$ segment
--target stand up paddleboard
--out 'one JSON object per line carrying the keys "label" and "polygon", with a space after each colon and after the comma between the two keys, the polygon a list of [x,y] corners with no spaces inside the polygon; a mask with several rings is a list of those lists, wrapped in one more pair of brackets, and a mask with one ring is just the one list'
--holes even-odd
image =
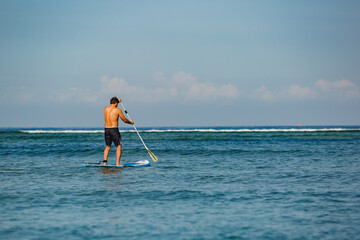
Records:
{"label": "stand up paddleboard", "polygon": [[[141,160],[143,161],[138,161],[134,163],[131,163],[123,164],[123,167],[146,167],[150,166],[150,162],[147,160]],[[88,164],[83,164],[82,167],[96,167],[113,168],[122,168],[122,166],[111,165],[107,165],[92,163],[86,163]]]}

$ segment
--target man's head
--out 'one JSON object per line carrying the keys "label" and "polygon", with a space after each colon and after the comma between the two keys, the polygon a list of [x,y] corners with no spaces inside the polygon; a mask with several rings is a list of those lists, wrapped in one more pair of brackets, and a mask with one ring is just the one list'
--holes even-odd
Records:
{"label": "man's head", "polygon": [[117,97],[113,97],[112,99],[111,97],[110,104],[118,104],[119,102],[118,98]]}

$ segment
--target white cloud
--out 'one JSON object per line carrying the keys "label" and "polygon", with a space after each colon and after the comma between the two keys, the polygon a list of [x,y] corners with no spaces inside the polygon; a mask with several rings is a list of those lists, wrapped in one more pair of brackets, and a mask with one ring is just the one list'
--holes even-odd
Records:
{"label": "white cloud", "polygon": [[173,83],[179,86],[182,86],[189,87],[189,88],[194,85],[198,83],[198,79],[190,74],[186,74],[185,72],[181,71],[173,75],[172,79],[171,79]]}
{"label": "white cloud", "polygon": [[217,98],[234,99],[238,96],[238,92],[237,88],[233,85],[229,84],[225,85],[217,86],[212,83],[195,83],[189,87],[187,91],[187,95],[189,99],[200,100],[209,100],[213,98]]}
{"label": "white cloud", "polygon": [[121,97],[126,97],[132,101],[145,102],[156,102],[170,99],[177,96],[177,90],[174,88],[152,88],[152,89],[136,86],[132,86],[126,81],[122,78],[108,78],[107,76],[103,76],[100,80],[102,84],[101,91],[100,89],[101,94],[118,96]]}
{"label": "white cloud", "polygon": [[[201,101],[224,100],[232,100],[238,98],[239,94],[239,89],[235,86],[231,84],[219,84],[212,82],[204,82],[189,73],[181,71],[174,74],[169,78],[162,71],[158,71],[153,74],[152,81],[153,87],[149,87],[139,86],[127,81],[123,78],[103,76],[100,80],[99,90],[72,88],[68,89],[59,93],[57,98],[61,101],[68,101],[95,102],[105,97],[114,96],[137,102],[149,102],[174,101]],[[271,90],[266,86],[262,86],[253,91],[246,93],[244,90],[241,95],[248,98],[256,99],[267,102],[272,102],[302,100],[312,100],[318,98],[330,97],[338,99],[360,97],[359,87],[354,83],[348,80],[344,79],[337,81],[332,81],[320,80],[311,86],[302,86],[295,84],[289,86]]]}
{"label": "white cloud", "polygon": [[311,100],[311,99],[328,97],[335,98],[351,98],[360,97],[360,91],[358,86],[354,83],[348,80],[342,79],[344,80],[334,81],[319,80],[312,86],[308,87],[304,87],[297,85],[291,85],[290,87],[286,87],[281,90],[269,90],[265,85],[255,90],[251,96],[253,98],[262,100],[268,102],[280,101],[297,100]]}
{"label": "white cloud", "polygon": [[360,96],[360,91],[358,86],[349,80],[343,79],[342,80],[336,81],[318,80],[315,85],[321,89],[323,93],[334,96],[343,97],[349,98],[358,97]]}
{"label": "white cloud", "polygon": [[262,86],[254,91],[253,95],[252,93],[253,98],[262,100],[268,102],[281,101],[285,100],[308,99],[312,99],[316,95],[315,91],[307,87],[303,87],[296,85],[292,85],[289,87],[287,87],[280,90],[274,91],[269,90],[266,86]]}
{"label": "white cloud", "polygon": [[183,72],[179,72],[174,74],[172,78],[172,82],[176,87],[187,99],[205,101],[215,99],[233,99],[237,98],[238,94],[238,88],[231,84],[227,84],[219,85],[215,83],[211,82],[201,82],[195,77],[190,74],[187,74]]}
{"label": "white cloud", "polygon": [[287,91],[288,95],[290,98],[301,99],[311,99],[315,97],[316,93],[316,91],[307,87],[303,87],[296,85],[292,85]]}
{"label": "white cloud", "polygon": [[129,84],[129,83],[122,78],[110,78],[106,76],[103,76],[100,81],[102,85],[101,93],[109,95],[122,96],[134,101],[143,102],[155,102],[180,99],[202,101],[222,98],[225,99],[235,99],[238,95],[238,91],[237,87],[231,84],[218,85],[211,82],[200,82],[196,77],[182,71],[176,73],[170,78],[166,78],[165,74],[159,71],[154,73],[153,78],[155,82],[161,83],[162,87],[146,88]]}

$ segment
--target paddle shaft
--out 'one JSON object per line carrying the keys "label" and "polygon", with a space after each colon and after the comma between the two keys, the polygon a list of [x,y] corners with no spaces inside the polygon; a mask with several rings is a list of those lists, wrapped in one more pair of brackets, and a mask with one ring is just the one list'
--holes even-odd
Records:
{"label": "paddle shaft", "polygon": [[[132,126],[133,126],[141,141],[146,149],[148,150],[148,149],[142,138],[139,133],[135,125],[133,123]],[[131,121],[132,121],[127,111],[121,101],[120,103],[122,106],[124,110],[124,111],[129,119]]]}
{"label": "paddle shaft", "polygon": [[[133,124],[132,124],[135,130],[139,137],[145,148],[148,152],[153,161],[156,162],[158,161],[157,157],[149,150],[144,142],[137,129],[135,125]],[[132,121],[128,113],[127,112],[127,111],[122,103],[123,102],[120,102],[124,110],[124,111],[129,119],[131,121]]]}

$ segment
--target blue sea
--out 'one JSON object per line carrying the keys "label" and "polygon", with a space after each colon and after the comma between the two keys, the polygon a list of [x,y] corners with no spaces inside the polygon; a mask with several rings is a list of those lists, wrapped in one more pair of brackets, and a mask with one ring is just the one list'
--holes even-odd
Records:
{"label": "blue sea", "polygon": [[[360,239],[360,126],[334,126],[280,127],[264,127],[140,128],[140,133],[147,146],[159,159],[157,163],[151,162],[151,167],[118,169],[112,168],[93,168],[81,167],[85,163],[95,163],[102,160],[105,143],[103,128],[58,128],[0,129],[0,239],[143,239],[147,240],[172,239]],[[121,163],[125,163],[151,159],[135,132],[129,128],[121,129],[123,149]],[[115,146],[110,151],[109,164],[115,164]]]}

